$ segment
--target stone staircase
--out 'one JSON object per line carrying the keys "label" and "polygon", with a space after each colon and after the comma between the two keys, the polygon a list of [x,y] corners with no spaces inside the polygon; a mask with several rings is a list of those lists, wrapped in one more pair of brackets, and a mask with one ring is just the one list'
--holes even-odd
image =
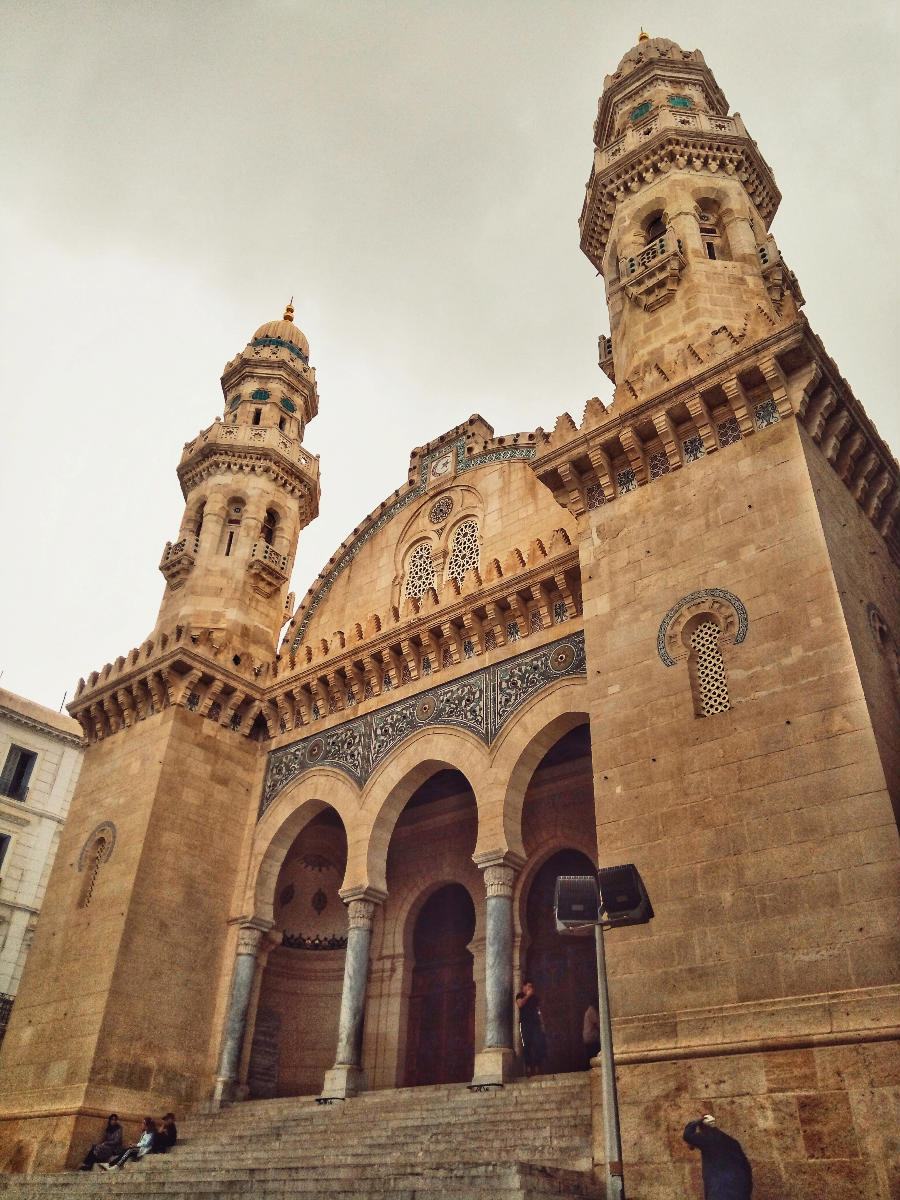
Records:
{"label": "stone staircase", "polygon": [[165,1197],[169,1200],[216,1200],[237,1197],[283,1200],[295,1197],[347,1197],[356,1200],[542,1200],[591,1200],[604,1196],[591,1171],[591,1128],[588,1073],[524,1079],[486,1092],[470,1092],[464,1084],[373,1092],[339,1103],[318,1106],[313,1097],[250,1102],[182,1122],[180,1144],[168,1155],[148,1156],[118,1172],[67,1173],[32,1177],[0,1176],[0,1193],[12,1200],[61,1196]]}

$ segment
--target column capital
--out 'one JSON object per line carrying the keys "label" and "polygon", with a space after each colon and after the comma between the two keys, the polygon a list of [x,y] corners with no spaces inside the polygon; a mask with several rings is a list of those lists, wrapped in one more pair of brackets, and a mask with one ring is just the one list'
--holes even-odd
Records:
{"label": "column capital", "polygon": [[376,907],[383,903],[386,898],[386,893],[372,887],[359,887],[348,889],[339,893],[348,910],[348,923],[349,929],[372,929]]}
{"label": "column capital", "polygon": [[496,896],[512,897],[517,872],[512,866],[498,864],[492,864],[484,867],[483,871],[486,894],[488,898]]}
{"label": "column capital", "polygon": [[251,955],[255,957],[262,941],[264,936],[264,931],[249,925],[243,925],[239,928],[236,955]]}

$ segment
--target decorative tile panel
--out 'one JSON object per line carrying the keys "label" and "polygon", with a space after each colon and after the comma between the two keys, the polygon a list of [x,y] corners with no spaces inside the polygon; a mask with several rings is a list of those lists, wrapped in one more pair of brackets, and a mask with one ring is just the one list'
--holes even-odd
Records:
{"label": "decorative tile panel", "polygon": [[771,398],[756,406],[755,413],[755,423],[758,430],[766,428],[780,421],[780,418],[775,401]]}
{"label": "decorative tile panel", "polygon": [[636,490],[637,484],[635,471],[631,467],[617,473],[617,486],[619,494],[624,494]]}
{"label": "decorative tile panel", "polygon": [[583,631],[575,631],[572,636],[475,672],[360,717],[353,718],[321,734],[314,734],[270,752],[258,815],[260,819],[278,794],[311,767],[331,766],[342,771],[361,787],[378,764],[410,735],[423,727],[453,726],[474,732],[485,744],[490,745],[513,714],[533,696],[559,677],[586,675]]}
{"label": "decorative tile panel", "polygon": [[706,453],[702,438],[699,434],[686,439],[683,443],[683,448],[685,463],[691,463],[705,456]]}

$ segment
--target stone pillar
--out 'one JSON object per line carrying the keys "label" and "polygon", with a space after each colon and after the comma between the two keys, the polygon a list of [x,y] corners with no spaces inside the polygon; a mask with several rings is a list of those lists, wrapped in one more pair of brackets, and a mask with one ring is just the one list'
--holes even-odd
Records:
{"label": "stone pillar", "polygon": [[322,1097],[343,1098],[354,1096],[367,1088],[362,1066],[362,1044],[370,950],[376,905],[382,902],[385,897],[369,889],[344,898],[348,908],[348,934],[341,1002],[336,1062],[333,1068],[326,1072]]}
{"label": "stone pillar", "polygon": [[256,972],[257,952],[267,927],[261,924],[247,922],[240,926],[227,1015],[218,1073],[213,1098],[214,1107],[230,1101],[235,1097],[241,1053],[246,1027],[247,1015]]}
{"label": "stone pillar", "polygon": [[255,970],[245,1022],[245,1034],[239,1062],[238,1081],[234,1091],[235,1099],[246,1100],[249,1093],[248,1079],[258,1006],[264,973],[271,951],[282,943],[283,931],[272,929],[261,942],[256,955]]}
{"label": "stone pillar", "polygon": [[513,890],[519,862],[513,862],[508,854],[475,861],[483,871],[486,892],[485,1017],[484,1048],[476,1055],[473,1083],[501,1083],[513,1076],[515,1062],[514,1041],[513,972]]}

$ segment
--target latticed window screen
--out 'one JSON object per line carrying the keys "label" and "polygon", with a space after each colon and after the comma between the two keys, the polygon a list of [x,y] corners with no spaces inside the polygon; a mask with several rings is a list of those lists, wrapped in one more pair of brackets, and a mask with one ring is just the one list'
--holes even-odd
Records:
{"label": "latticed window screen", "polygon": [[84,908],[90,905],[100,868],[103,862],[107,849],[107,840],[103,835],[96,839],[87,863],[88,873],[84,882],[79,906]]}
{"label": "latticed window screen", "polygon": [[450,558],[448,563],[447,572],[448,578],[454,578],[461,586],[469,570],[478,567],[479,561],[478,524],[473,518],[462,522],[457,528],[454,534]]}
{"label": "latticed window screen", "polygon": [[421,542],[414,550],[410,557],[405,589],[406,595],[420,600],[427,590],[436,586],[435,570],[431,554],[431,548],[429,542]]}
{"label": "latticed window screen", "polygon": [[724,662],[718,647],[721,631],[718,625],[711,619],[700,623],[690,637],[691,654],[690,663],[696,710],[698,715],[709,716],[728,710],[730,706]]}

